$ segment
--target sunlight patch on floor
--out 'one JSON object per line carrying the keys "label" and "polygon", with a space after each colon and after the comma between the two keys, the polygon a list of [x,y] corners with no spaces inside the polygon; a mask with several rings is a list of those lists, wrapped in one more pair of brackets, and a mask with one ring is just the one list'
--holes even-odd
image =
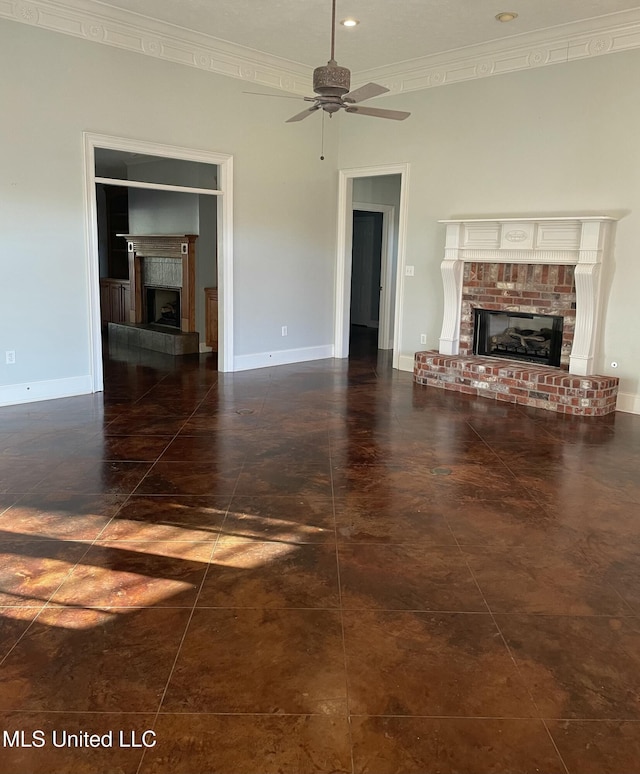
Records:
{"label": "sunlight patch on floor", "polygon": [[52,599],[52,603],[76,604],[82,607],[97,607],[118,606],[148,607],[156,605],[177,594],[194,589],[194,584],[173,579],[150,577],[142,573],[126,572],[104,568],[90,568],[89,572],[84,572],[82,568],[78,568],[56,593]]}
{"label": "sunlight patch on floor", "polygon": [[[18,546],[4,547],[4,572],[0,572],[0,594],[5,596],[5,605],[0,605],[0,616],[17,620],[31,620],[34,616],[34,608],[42,609],[37,619],[39,624],[72,629],[86,629],[101,625],[138,609],[170,604],[171,599],[185,593],[194,592],[200,581],[198,568],[213,564],[241,570],[251,570],[280,559],[297,549],[297,544],[274,541],[264,542],[257,538],[228,537],[218,544],[212,559],[213,544],[209,542],[163,541],[113,541],[94,544],[89,553],[77,563],[39,556],[24,556]],[[149,558],[141,571],[126,566],[127,561],[137,561],[136,554]]]}
{"label": "sunlight patch on floor", "polygon": [[155,524],[133,520],[116,518],[105,533],[104,539],[114,539],[116,535],[118,540],[202,542],[215,540],[219,533],[219,529],[199,529],[188,526],[183,526],[172,524],[164,524],[160,522]]}
{"label": "sunlight patch on floor", "polygon": [[223,532],[230,535],[259,538],[263,535],[265,540],[277,540],[303,542],[305,537],[317,536],[320,531],[326,531],[314,524],[306,524],[303,520],[295,521],[270,517],[258,516],[242,512],[230,512],[224,527]]}
{"label": "sunlight patch on floor", "polygon": [[272,542],[264,543],[257,540],[237,539],[219,544],[215,551],[212,563],[216,565],[247,570],[259,567],[279,559],[297,549],[297,545],[279,542]]}
{"label": "sunlight patch on floor", "polygon": [[52,605],[44,608],[37,619],[37,624],[72,630],[86,630],[112,622],[119,618],[124,614],[130,614],[136,611],[136,608],[120,609],[116,611],[91,608],[86,608],[79,606],[68,607]]}
{"label": "sunlight patch on floor", "polygon": [[21,506],[12,509],[4,514],[0,529],[7,535],[14,535],[25,539],[74,540],[76,535],[93,536],[99,533],[109,522],[111,518],[92,513],[72,514],[55,511],[44,511]]}

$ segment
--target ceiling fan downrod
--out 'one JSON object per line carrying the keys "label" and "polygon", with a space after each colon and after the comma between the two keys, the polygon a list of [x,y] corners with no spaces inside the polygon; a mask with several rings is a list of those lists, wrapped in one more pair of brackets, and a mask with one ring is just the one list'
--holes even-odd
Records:
{"label": "ceiling fan downrod", "polygon": [[336,0],[332,0],[332,11],[331,34],[331,41],[330,60],[335,62],[335,38],[336,16]]}
{"label": "ceiling fan downrod", "polygon": [[[341,97],[350,91],[350,71],[346,68],[338,66],[335,59],[335,36],[336,0],[332,0],[332,14],[330,59],[326,66],[321,66],[315,69],[313,75],[313,88],[314,92],[324,97]],[[327,104],[324,109],[329,113],[338,111],[340,107],[337,102],[335,108],[332,112],[333,105]]]}

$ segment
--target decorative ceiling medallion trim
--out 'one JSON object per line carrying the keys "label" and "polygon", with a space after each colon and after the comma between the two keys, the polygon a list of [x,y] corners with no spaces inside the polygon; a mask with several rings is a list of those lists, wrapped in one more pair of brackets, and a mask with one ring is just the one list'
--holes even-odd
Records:
{"label": "decorative ceiling medallion trim", "polygon": [[[89,0],[0,0],[0,17],[173,62],[301,95],[308,94],[313,68],[141,15]],[[388,87],[392,93],[401,93],[628,50],[640,47],[640,8],[531,33],[527,33],[387,66],[352,73],[352,80],[377,81]]]}

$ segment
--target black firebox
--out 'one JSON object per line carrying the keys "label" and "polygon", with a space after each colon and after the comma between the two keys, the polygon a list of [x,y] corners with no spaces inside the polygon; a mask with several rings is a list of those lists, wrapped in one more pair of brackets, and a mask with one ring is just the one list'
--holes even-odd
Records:
{"label": "black firebox", "polygon": [[559,366],[561,361],[563,317],[559,316],[532,314],[518,312],[474,309],[474,354],[513,359],[545,365]]}
{"label": "black firebox", "polygon": [[148,324],[179,328],[181,327],[180,306],[180,291],[176,289],[158,287],[146,286],[146,321]]}

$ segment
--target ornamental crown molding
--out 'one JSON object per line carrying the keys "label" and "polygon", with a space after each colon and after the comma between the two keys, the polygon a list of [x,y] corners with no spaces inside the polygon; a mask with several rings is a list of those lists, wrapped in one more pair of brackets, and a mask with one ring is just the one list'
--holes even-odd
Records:
{"label": "ornamental crown molding", "polygon": [[401,93],[557,64],[640,48],[640,8],[520,35],[423,57],[358,73],[358,78],[365,81],[372,80],[384,84],[394,93]]}
{"label": "ornamental crown molding", "polygon": [[313,68],[148,17],[88,0],[34,0],[0,0],[0,17],[33,26],[138,53],[155,58],[302,95],[308,94]]}
{"label": "ornamental crown molding", "polygon": [[[304,96],[309,92],[313,68],[305,65],[91,0],[0,0],[0,17],[122,49]],[[352,80],[360,82],[374,81],[382,83],[394,94],[418,90],[640,48],[640,8],[587,20],[444,52],[385,66],[352,73]]]}

